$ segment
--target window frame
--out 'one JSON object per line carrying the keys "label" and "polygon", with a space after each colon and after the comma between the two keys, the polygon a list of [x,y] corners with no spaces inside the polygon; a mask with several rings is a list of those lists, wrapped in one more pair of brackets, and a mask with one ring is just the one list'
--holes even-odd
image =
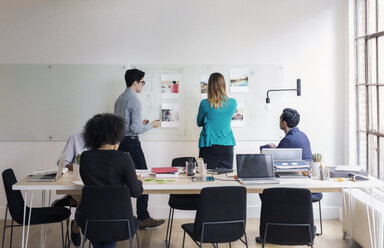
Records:
{"label": "window frame", "polygon": [[[384,91],[384,83],[380,83],[383,79],[379,78],[380,74],[379,71],[380,65],[379,54],[379,38],[384,36],[384,31],[379,31],[379,18],[384,18],[384,13],[379,12],[379,5],[378,0],[354,0],[354,20],[355,32],[354,36],[355,46],[355,86],[356,108],[356,138],[357,158],[358,164],[362,165],[363,157],[365,154],[366,168],[370,175],[380,178],[384,168],[380,168],[381,160],[380,152],[382,148],[379,141],[384,138],[384,131],[381,132],[380,121],[380,102],[384,102],[384,98],[380,100],[380,91]],[[373,19],[369,15],[369,3],[374,3],[375,7],[374,17],[375,23],[375,31],[369,30],[368,22]],[[365,128],[360,128],[362,119],[364,114],[360,114],[360,106],[363,100],[365,100]],[[364,57],[360,59],[359,46],[359,42],[363,41],[364,47]],[[359,96],[359,91],[363,86],[365,89],[365,99],[362,100]],[[364,34],[359,36],[359,25],[363,20]],[[364,15],[360,16],[359,7],[359,3],[363,3],[364,9]],[[361,66],[360,62],[363,58],[364,70],[364,76],[360,77]],[[361,134],[365,135],[365,149],[362,146]],[[374,45],[375,49],[375,54],[370,58],[371,50]],[[372,96],[372,91],[373,87],[376,91],[375,99]],[[375,60],[375,68],[371,68],[372,60]],[[375,130],[372,120],[375,120],[377,129]],[[364,78],[364,82],[359,82],[359,78]],[[374,77],[372,77],[371,71],[374,71]],[[371,111],[374,106],[376,107],[374,112]],[[384,46],[380,50],[384,53]],[[375,81],[371,82],[371,78],[375,78]],[[366,153],[361,155],[362,150]],[[382,106],[382,111],[384,111],[384,106]]]}

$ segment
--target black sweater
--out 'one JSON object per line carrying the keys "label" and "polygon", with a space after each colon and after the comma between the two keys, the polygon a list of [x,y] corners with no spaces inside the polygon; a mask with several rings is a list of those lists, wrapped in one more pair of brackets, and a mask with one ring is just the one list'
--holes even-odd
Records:
{"label": "black sweater", "polygon": [[130,191],[132,197],[137,197],[141,195],[143,191],[142,182],[137,179],[134,163],[129,153],[113,150],[91,150],[89,151],[84,151],[81,155],[80,166],[80,175],[85,185],[127,185]]}

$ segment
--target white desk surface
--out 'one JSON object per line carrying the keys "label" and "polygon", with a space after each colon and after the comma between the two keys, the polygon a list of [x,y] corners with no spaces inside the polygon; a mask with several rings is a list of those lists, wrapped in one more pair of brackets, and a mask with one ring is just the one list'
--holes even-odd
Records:
{"label": "white desk surface", "polygon": [[[280,180],[280,184],[245,185],[248,193],[260,193],[267,188],[282,187],[303,188],[307,188],[313,192],[339,192],[344,188],[357,188],[380,187],[384,188],[384,182],[375,178],[365,181],[354,182],[348,180],[339,182],[332,179],[325,181],[307,178],[285,178]],[[216,181],[200,182],[192,182],[190,178],[183,176],[179,178],[161,179],[164,183],[160,183],[156,181],[143,181],[144,193],[151,194],[190,194],[199,193],[201,189],[205,187],[224,186],[239,186],[243,185],[236,181],[222,181],[217,179],[232,179],[222,175],[215,175]],[[28,176],[12,186],[14,190],[56,190],[60,193],[70,193],[79,194],[83,186],[76,185],[72,183],[75,179],[72,172],[67,172],[55,182],[28,182]]]}

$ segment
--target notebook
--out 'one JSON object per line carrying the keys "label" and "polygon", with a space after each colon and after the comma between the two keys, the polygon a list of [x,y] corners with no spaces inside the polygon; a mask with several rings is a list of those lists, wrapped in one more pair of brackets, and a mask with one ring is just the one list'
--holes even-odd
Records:
{"label": "notebook", "polygon": [[279,180],[275,178],[273,162],[271,154],[237,154],[236,157],[237,171],[238,181],[243,184],[274,184],[279,183]]}
{"label": "notebook", "polygon": [[59,179],[62,175],[62,174],[64,167],[65,158],[66,154],[64,153],[60,156],[59,163],[59,164],[57,172],[52,174],[46,175],[35,175],[31,176],[28,180],[30,182],[53,182]]}
{"label": "notebook", "polygon": [[176,173],[178,172],[178,168],[174,167],[153,167],[152,170],[152,172],[157,174],[166,173]]}

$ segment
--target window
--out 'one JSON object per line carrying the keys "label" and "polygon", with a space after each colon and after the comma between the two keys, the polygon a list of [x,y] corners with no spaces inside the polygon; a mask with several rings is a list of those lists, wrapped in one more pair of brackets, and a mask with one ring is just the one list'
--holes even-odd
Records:
{"label": "window", "polygon": [[355,79],[356,93],[356,109],[357,113],[356,117],[357,137],[357,160],[360,165],[367,169],[370,175],[384,179],[384,0],[355,0],[354,4],[355,10],[355,47],[356,75]]}

